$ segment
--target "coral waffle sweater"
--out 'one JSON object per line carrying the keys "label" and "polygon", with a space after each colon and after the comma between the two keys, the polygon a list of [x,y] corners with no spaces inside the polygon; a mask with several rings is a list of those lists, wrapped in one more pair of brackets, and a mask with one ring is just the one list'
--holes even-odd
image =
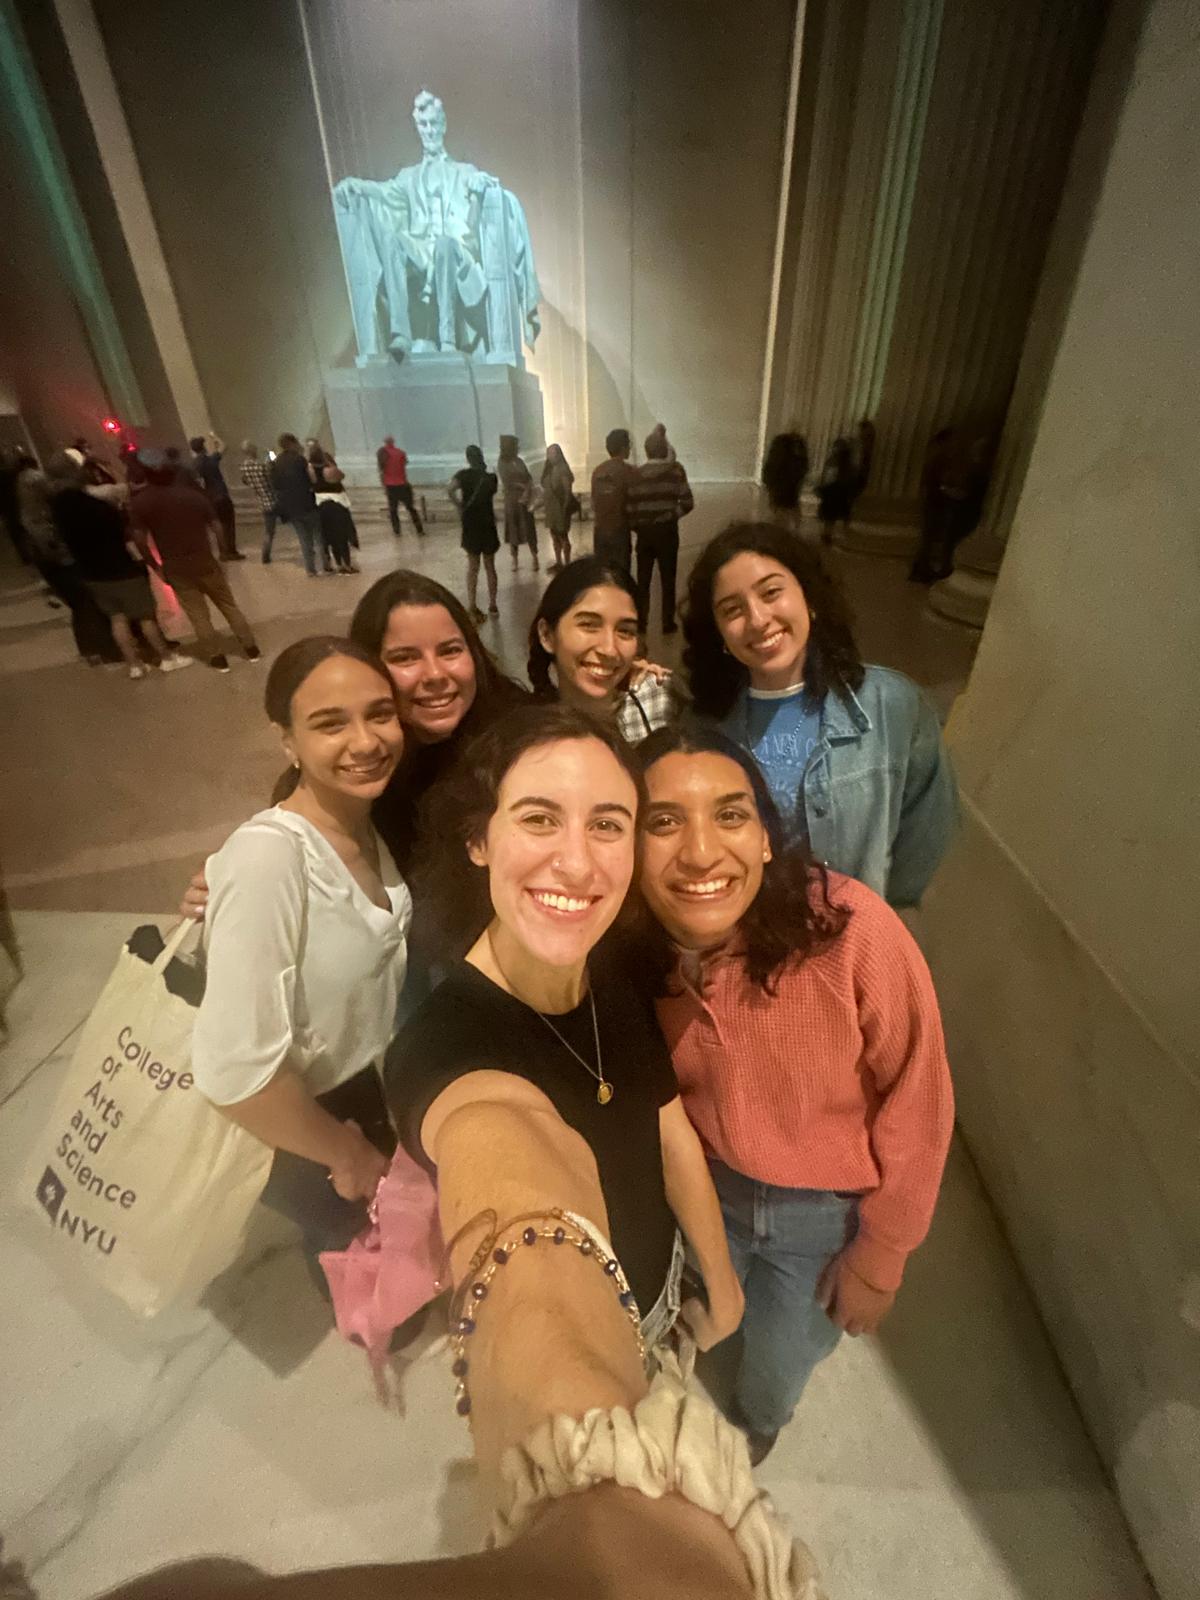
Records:
{"label": "coral waffle sweater", "polygon": [[752,983],[734,946],[704,959],[698,990],[677,977],[656,1004],[689,1115],[710,1155],[753,1180],[777,1186],[860,1193],[859,1230],[847,1257],[860,1276],[881,1289],[898,1288],[907,1256],[924,1238],[932,1216],[952,1130],[953,1098],[937,1002],[928,970],[912,937],[894,911],[866,885],[831,871],[829,898],[852,912],[843,932],[824,952],[784,967],[774,997]]}

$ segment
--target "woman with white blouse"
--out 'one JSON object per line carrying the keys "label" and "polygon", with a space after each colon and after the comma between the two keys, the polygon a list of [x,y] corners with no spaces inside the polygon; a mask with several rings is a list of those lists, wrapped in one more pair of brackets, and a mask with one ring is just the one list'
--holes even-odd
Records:
{"label": "woman with white blouse", "polygon": [[296,642],[279,654],[268,676],[264,701],[292,766],[275,793],[283,797],[237,829],[205,866],[210,895],[205,925],[207,983],[192,1042],[196,1085],[222,1112],[277,1151],[263,1202],[299,1223],[311,1267],[321,1250],[344,1248],[366,1222],[366,1208],[396,1146],[377,1072],[390,1038],[404,971],[412,898],[389,852],[370,822],[370,805],[389,783],[404,745],[391,680],[379,661],[349,640],[321,636]]}

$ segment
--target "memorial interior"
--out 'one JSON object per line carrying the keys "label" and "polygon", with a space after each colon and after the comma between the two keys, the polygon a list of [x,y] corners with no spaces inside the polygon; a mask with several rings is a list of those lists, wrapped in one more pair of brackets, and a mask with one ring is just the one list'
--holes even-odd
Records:
{"label": "memorial interior", "polygon": [[[864,417],[877,431],[867,487],[825,557],[851,599],[864,656],[915,678],[937,706],[961,784],[961,835],[909,923],[931,965],[958,1101],[955,1141],[932,1232],[878,1338],[842,1341],[760,1474],[839,1600],[920,1595],[925,1600],[1192,1600],[1200,1567],[1200,1067],[1193,1018],[1200,901],[1200,740],[1190,711],[1200,613],[1191,459],[1200,419],[1196,382],[1200,41],[1190,0],[724,1],[686,18],[664,0],[264,0],[132,8],[110,0],[0,0],[0,154],[11,223],[0,261],[0,444],[48,457],[80,436],[114,459],[119,440],[166,448],[208,431],[237,442],[316,437],[340,460],[359,530],[358,575],[308,584],[291,536],[269,567],[257,561],[258,504],[234,485],[245,562],[231,579],[267,659],[305,633],[340,632],[368,584],[400,564],[464,590],[458,519],[444,489],[468,445],[516,435],[535,478],[557,442],[584,498],[610,429],[665,426],[695,490],[679,574],[726,521],[761,511],[760,465],[772,434],[802,430],[814,465]],[[2,1414],[10,1469],[0,1492],[0,1536],[46,1600],[84,1600],[160,1562],[223,1553],[271,1570],[458,1554],[480,1547],[475,1474],[433,1324],[397,1364],[401,1400],[380,1406],[363,1356],[334,1335],[286,1224],[258,1215],[243,1258],[196,1307],[143,1323],[93,1287],[61,1277],[5,1187]],[[0,955],[0,1189],[49,1113],[84,1019],[133,925],[170,922],[189,876],[266,797],[280,762],[261,714],[263,665],[142,684],[82,663],[32,569],[0,538],[0,867],[6,949]],[[976,524],[937,583],[909,583],[932,440],[946,426],[980,447],[990,469]],[[500,554],[499,616],[484,624],[487,647],[518,678],[544,577]],[[374,452],[387,434],[405,448],[427,536],[390,530]],[[650,626],[648,653],[679,671],[680,640]],[[817,539],[806,493],[799,536]]]}

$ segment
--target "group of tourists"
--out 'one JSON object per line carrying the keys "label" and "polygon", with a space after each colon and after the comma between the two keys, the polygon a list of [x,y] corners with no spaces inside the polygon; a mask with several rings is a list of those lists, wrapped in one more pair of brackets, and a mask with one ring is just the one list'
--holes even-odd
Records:
{"label": "group of tourists", "polygon": [[[876,427],[869,418],[861,418],[852,435],[839,435],[831,442],[823,465],[813,482],[822,543],[832,544],[837,523],[848,529],[856,502],[863,492],[869,480],[876,442]],[[801,519],[801,496],[810,475],[810,456],[806,436],[793,429],[775,435],[768,448],[760,476],[773,516],[796,529]]]}
{"label": "group of tourists", "polygon": [[731,524],[706,545],[687,580],[682,673],[672,676],[637,657],[642,598],[626,567],[601,554],[561,562],[529,628],[528,686],[501,674],[461,601],[431,578],[403,569],[379,579],[358,602],[346,637],[309,637],[285,648],[267,674],[265,706],[288,761],[270,805],[236,830],[193,882],[184,904],[203,918],[208,980],[192,1046],[197,1084],[219,1109],[277,1151],[264,1200],[299,1224],[308,1261],[358,1235],[398,1143],[436,1177],[443,1228],[468,1300],[456,1319],[459,1411],[472,1408],[470,1341],[479,1318],[503,1316],[502,1284],[518,1274],[532,1293],[565,1257],[529,1248],[511,1263],[502,1220],[529,1217],[515,1241],[565,1243],[608,1264],[621,1317],[596,1336],[655,1352],[681,1319],[703,1351],[737,1334],[742,1345],[728,1411],[760,1461],[790,1418],[812,1370],[843,1334],[874,1331],[890,1307],[933,1212],[951,1129],[952,1096],[936,1000],[926,966],[895,908],[917,904],[954,832],[957,793],[934,713],[912,681],[861,659],[841,596],[815,551],[773,523]]}
{"label": "group of tourists", "polygon": [[[467,555],[467,599],[469,615],[476,625],[498,615],[495,556],[501,546],[493,499],[502,491],[504,541],[510,550],[513,572],[519,571],[520,549],[528,547],[534,572],[540,571],[536,510],[541,509],[554,549],[548,571],[558,574],[572,563],[571,528],[583,509],[574,488],[575,476],[560,445],[552,442],[547,448],[539,486],[519,451],[518,437],[500,435],[496,472],[490,471],[479,445],[466,447],[467,466],[455,474],[448,487],[462,522],[462,546]],[[632,575],[643,635],[648,621],[653,574],[657,565],[660,577],[663,633],[676,633],[676,579],[680,519],[693,509],[694,501],[685,470],[677,460],[663,424],[658,424],[645,439],[645,460],[639,467],[630,462],[632,443],[627,429],[614,429],[606,438],[607,459],[592,473],[591,492],[595,555]],[[478,606],[478,582],[481,563],[487,578],[488,612]]]}

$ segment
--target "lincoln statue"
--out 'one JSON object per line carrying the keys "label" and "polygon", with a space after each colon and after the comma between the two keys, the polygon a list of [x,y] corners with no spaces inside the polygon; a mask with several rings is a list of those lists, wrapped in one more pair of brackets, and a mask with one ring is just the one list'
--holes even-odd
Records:
{"label": "lincoln statue", "polygon": [[539,289],[527,224],[521,202],[495,178],[469,163],[454,160],[445,149],[446,115],[441,99],[424,89],[414,100],[413,117],[424,151],[422,161],[382,181],[347,176],[333,187],[335,213],[347,277],[360,365],[391,358],[463,351],[490,361],[523,365],[521,338],[532,348],[539,331]]}

